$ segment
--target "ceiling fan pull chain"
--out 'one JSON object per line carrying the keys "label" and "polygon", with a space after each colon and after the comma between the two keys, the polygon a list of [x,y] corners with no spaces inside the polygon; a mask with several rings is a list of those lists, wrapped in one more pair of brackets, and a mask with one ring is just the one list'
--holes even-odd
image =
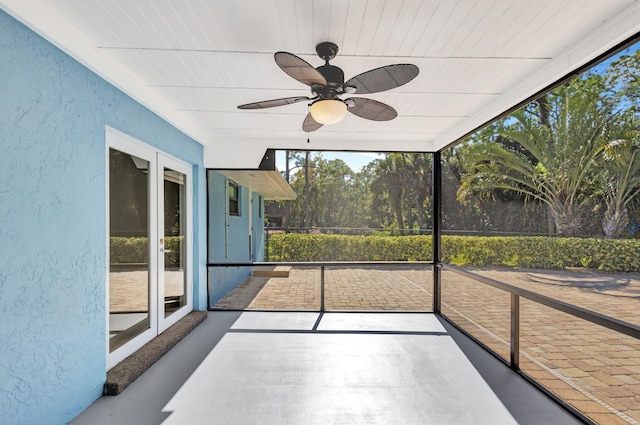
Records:
{"label": "ceiling fan pull chain", "polygon": [[[310,137],[309,133],[310,133],[308,128],[306,128],[307,136],[307,142],[309,145],[310,141]],[[311,104],[308,104],[308,114],[310,114],[311,106]]]}

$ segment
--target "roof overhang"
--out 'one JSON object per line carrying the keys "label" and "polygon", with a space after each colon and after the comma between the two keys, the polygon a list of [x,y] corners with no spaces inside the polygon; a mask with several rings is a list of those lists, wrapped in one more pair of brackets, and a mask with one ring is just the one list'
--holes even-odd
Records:
{"label": "roof overhang", "polygon": [[249,170],[227,169],[212,169],[215,171],[243,186],[263,196],[265,200],[274,200],[278,201],[287,200],[292,200],[296,199],[296,194],[292,189],[278,170],[257,170],[253,169]]}

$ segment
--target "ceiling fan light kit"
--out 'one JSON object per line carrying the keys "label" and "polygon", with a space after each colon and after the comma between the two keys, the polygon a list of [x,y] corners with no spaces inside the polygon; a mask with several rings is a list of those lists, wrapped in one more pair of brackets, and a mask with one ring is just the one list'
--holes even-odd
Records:
{"label": "ceiling fan light kit", "polygon": [[418,67],[412,64],[399,64],[389,65],[367,71],[350,79],[345,83],[343,70],[328,63],[337,55],[338,46],[330,42],[323,42],[316,46],[317,55],[324,60],[325,64],[315,68],[296,55],[286,52],[278,52],[273,55],[276,63],[282,70],[293,78],[309,86],[314,97],[299,96],[255,102],[238,106],[239,109],[260,109],[291,104],[303,101],[311,101],[308,116],[304,119],[302,129],[307,132],[315,131],[326,124],[334,124],[340,122],[348,111],[359,117],[375,121],[389,121],[397,116],[396,110],[390,106],[375,100],[359,97],[353,97],[343,100],[338,97],[344,94],[367,94],[389,90],[405,84],[414,79],[419,73]]}
{"label": "ceiling fan light kit", "polygon": [[347,104],[340,100],[330,99],[325,100],[318,100],[311,104],[310,109],[310,114],[317,123],[325,125],[326,124],[334,124],[342,121],[347,111]]}

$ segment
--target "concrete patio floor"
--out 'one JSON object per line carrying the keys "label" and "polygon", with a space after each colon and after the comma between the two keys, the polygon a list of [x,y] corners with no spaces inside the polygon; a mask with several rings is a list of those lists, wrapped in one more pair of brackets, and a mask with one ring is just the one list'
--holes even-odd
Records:
{"label": "concrete patio floor", "polygon": [[[527,300],[521,300],[521,369],[532,377],[597,423],[616,424],[640,424],[640,340],[622,335]],[[640,276],[623,274],[614,275],[581,270],[558,271],[505,269],[474,269],[473,272],[637,325],[640,324]],[[325,306],[327,310],[382,311],[430,311],[432,304],[432,277],[430,269],[378,268],[328,268],[325,273]],[[444,271],[442,283],[442,313],[504,358],[509,358],[509,330],[510,294],[450,272]],[[318,310],[320,306],[320,270],[310,268],[292,268],[289,278],[250,278],[213,307],[219,309],[294,310]]]}
{"label": "concrete patio floor", "polygon": [[309,424],[404,424],[463,425],[467,424],[576,425],[578,421],[504,365],[454,328],[432,314],[416,313],[378,313],[246,312],[216,311],[117,397],[106,396],[99,399],[72,421],[70,425],[134,424],[138,425],[233,424],[290,425]]}

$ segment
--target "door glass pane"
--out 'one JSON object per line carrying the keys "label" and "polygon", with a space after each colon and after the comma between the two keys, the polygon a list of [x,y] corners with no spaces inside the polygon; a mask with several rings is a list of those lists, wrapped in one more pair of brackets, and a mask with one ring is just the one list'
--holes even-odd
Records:
{"label": "door glass pane", "polygon": [[164,317],[167,317],[187,303],[186,296],[186,251],[184,247],[184,240],[186,229],[185,200],[185,175],[181,173],[164,167],[164,280]]}
{"label": "door glass pane", "polygon": [[109,153],[110,167],[109,171],[110,241],[109,304],[109,319],[110,353],[150,327],[149,223],[149,162],[139,158],[111,148]]}

